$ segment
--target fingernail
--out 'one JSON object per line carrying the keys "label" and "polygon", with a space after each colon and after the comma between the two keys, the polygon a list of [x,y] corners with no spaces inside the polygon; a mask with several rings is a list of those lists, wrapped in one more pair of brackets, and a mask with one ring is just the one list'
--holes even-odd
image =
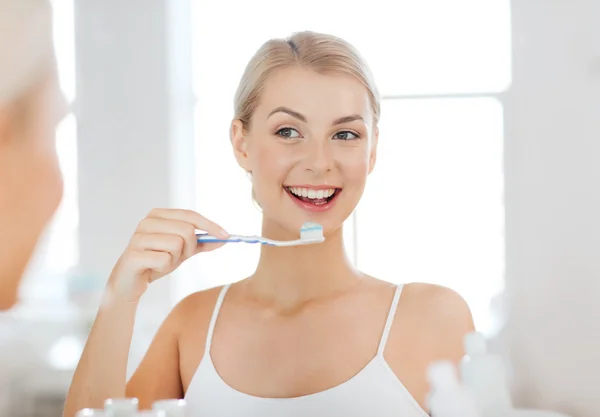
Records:
{"label": "fingernail", "polygon": [[228,237],[229,235],[229,233],[222,229],[221,228],[220,232],[219,232],[222,237]]}

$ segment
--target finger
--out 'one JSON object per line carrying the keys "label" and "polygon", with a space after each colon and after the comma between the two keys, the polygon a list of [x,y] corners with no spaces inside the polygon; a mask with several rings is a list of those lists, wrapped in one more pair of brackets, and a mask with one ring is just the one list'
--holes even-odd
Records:
{"label": "finger", "polygon": [[145,251],[149,250],[154,251],[168,252],[172,258],[172,262],[176,264],[179,262],[183,261],[182,256],[185,256],[184,251],[185,243],[184,238],[176,234],[158,234],[136,233],[132,239],[131,248],[134,250]]}
{"label": "finger", "polygon": [[195,252],[196,254],[204,252],[209,252],[217,249],[220,248],[226,244],[225,242],[212,242],[208,243],[198,243]]}
{"label": "finger", "polygon": [[220,226],[196,212],[191,210],[175,209],[154,209],[149,215],[150,218],[159,218],[183,221],[190,223],[195,226],[196,229],[207,232],[209,234],[216,237],[228,237],[229,233]]}
{"label": "finger", "polygon": [[170,253],[158,251],[144,251],[134,250],[129,255],[131,264],[137,272],[142,272],[146,270],[150,270],[162,273],[166,273],[170,271],[174,264]]}
{"label": "finger", "polygon": [[195,254],[197,244],[196,229],[194,225],[188,222],[178,220],[174,220],[159,218],[146,218],[138,225],[137,233],[144,234],[165,234],[178,236],[183,240],[184,244],[182,252],[184,259],[187,259]]}

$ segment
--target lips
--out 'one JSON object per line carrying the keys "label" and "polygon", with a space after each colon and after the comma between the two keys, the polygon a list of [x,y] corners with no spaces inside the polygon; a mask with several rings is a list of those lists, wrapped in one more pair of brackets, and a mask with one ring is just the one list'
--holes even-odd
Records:
{"label": "lips", "polygon": [[329,186],[310,187],[299,186],[286,186],[284,188],[292,200],[301,208],[310,212],[326,212],[332,208],[342,190],[343,189]]}

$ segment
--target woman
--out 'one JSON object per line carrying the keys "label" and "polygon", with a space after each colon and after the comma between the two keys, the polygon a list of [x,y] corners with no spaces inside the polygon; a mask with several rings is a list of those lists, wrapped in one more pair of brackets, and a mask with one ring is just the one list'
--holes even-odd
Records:
{"label": "woman", "polygon": [[8,309],[16,303],[20,280],[42,232],[56,210],[62,197],[63,186],[55,146],[55,129],[65,112],[64,100],[59,88],[52,44],[51,9],[47,0],[0,0],[0,310]]}
{"label": "woman", "polygon": [[[467,305],[456,293],[438,286],[415,283],[397,287],[355,270],[345,253],[342,225],[360,201],[366,181],[376,162],[380,106],[378,92],[365,62],[349,44],[332,36],[304,32],[285,40],[272,40],[263,45],[248,65],[235,96],[235,115],[231,127],[231,141],[238,164],[251,175],[255,199],[263,210],[262,236],[283,240],[296,239],[303,222],[314,221],[324,226],[326,243],[296,247],[263,247],[255,274],[235,284],[191,295],[178,304],[164,322],[136,373],[126,385],[126,368],[137,304],[149,284],[171,272],[191,256],[219,248],[217,244],[197,245],[195,235],[196,228],[214,235],[228,236],[221,227],[193,211],[155,209],[141,223],[108,280],[106,301],[97,317],[73,381],[66,404],[65,416],[85,407],[101,407],[106,397],[138,397],[143,408],[158,399],[186,397],[190,414],[196,417],[296,415],[359,416],[426,416],[426,369],[433,360],[448,359],[457,362],[463,354],[462,339],[474,327]],[[389,245],[387,256],[396,256],[392,241],[373,244]]]}

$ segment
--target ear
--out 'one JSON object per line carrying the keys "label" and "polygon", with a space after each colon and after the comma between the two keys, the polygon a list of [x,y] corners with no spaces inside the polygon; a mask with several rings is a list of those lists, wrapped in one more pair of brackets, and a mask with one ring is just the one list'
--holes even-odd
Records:
{"label": "ear", "polygon": [[379,128],[376,126],[374,129],[373,135],[373,139],[371,147],[370,155],[369,160],[369,174],[371,174],[375,166],[377,158],[377,151],[379,135]]}
{"label": "ear", "polygon": [[251,172],[250,164],[248,157],[248,141],[245,134],[246,134],[243,124],[240,120],[234,120],[231,125],[230,136],[233,149],[235,157],[240,167],[247,172]]}

